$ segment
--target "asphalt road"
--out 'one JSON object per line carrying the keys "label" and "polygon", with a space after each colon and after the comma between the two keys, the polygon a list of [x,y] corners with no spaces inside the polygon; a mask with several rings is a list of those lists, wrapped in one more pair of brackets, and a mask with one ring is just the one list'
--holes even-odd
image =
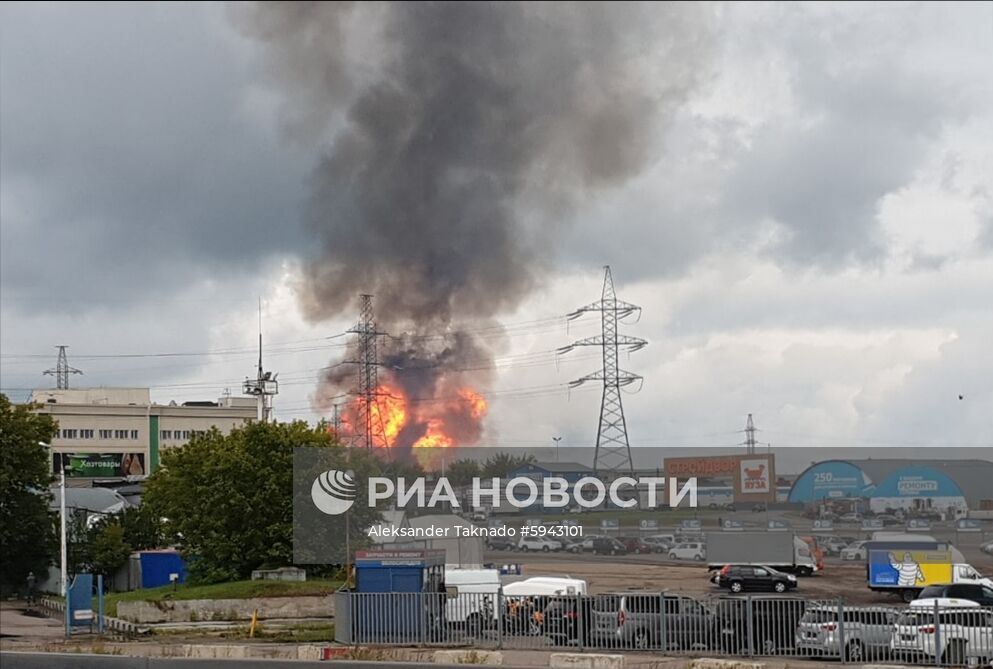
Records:
{"label": "asphalt road", "polygon": [[[208,659],[129,657],[123,656],[45,653],[21,653],[0,651],[0,665],[5,669],[234,669],[282,669],[328,669],[329,662],[315,661],[256,659]],[[332,665],[337,669],[380,669],[397,663],[337,660]],[[413,663],[401,663],[413,669],[436,669],[440,667],[465,665],[444,665],[433,663]]]}

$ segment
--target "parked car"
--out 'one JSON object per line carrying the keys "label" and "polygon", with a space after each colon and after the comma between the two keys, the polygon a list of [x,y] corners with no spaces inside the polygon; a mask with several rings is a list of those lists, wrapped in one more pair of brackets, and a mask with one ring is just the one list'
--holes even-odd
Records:
{"label": "parked car", "polygon": [[806,600],[796,597],[754,595],[740,596],[732,595],[723,597],[718,601],[714,616],[714,628],[711,638],[718,649],[728,654],[741,654],[749,652],[759,655],[768,655],[794,651],[797,627],[805,612],[807,604]]}
{"label": "parked car", "polygon": [[579,541],[571,544],[567,546],[567,550],[574,553],[589,552],[593,552],[593,545],[595,540],[602,537],[602,535],[590,535],[583,538]]}
{"label": "parked car", "polygon": [[476,511],[471,514],[470,520],[476,522],[485,522],[488,517],[487,513],[482,511]]}
{"label": "parked car", "polygon": [[797,581],[796,576],[780,572],[770,567],[745,565],[726,565],[716,575],[714,581],[719,587],[727,589],[735,593],[758,591],[774,591],[780,593],[797,588]]}
{"label": "parked car", "polygon": [[751,511],[754,513],[766,512],[768,509],[767,505],[763,503],[758,503],[751,506]]}
{"label": "parked car", "polygon": [[944,584],[927,586],[921,592],[915,601],[927,599],[944,599],[963,600],[987,607],[993,607],[993,588],[982,584],[962,583]]}
{"label": "parked car", "polygon": [[672,546],[678,543],[676,536],[672,534],[654,534],[642,538],[646,541],[646,542],[665,545],[667,549]]}
{"label": "parked car", "polygon": [[620,539],[626,549],[627,553],[638,554],[647,554],[651,553],[662,552],[661,547],[652,544],[639,537],[630,537]]}
{"label": "parked car", "polygon": [[699,561],[703,561],[706,556],[705,544],[698,542],[683,542],[676,545],[669,549],[668,554],[669,559],[692,560]]}
{"label": "parked car", "polygon": [[494,536],[486,538],[486,545],[489,550],[501,550],[512,551],[518,547],[518,542],[513,537],[499,536]]}
{"label": "parked car", "polygon": [[654,553],[667,553],[669,549],[674,543],[661,538],[662,537],[650,536],[642,539],[645,543],[652,547]]}
{"label": "parked car", "polygon": [[857,541],[853,543],[841,550],[840,556],[845,561],[867,560],[867,550],[865,544],[869,542],[862,540],[864,541]]}
{"label": "parked car", "polygon": [[894,515],[890,514],[878,514],[874,517],[876,521],[881,521],[884,527],[899,526],[903,525],[905,523],[903,521]]}
{"label": "parked car", "polygon": [[608,537],[599,537],[593,541],[593,553],[599,555],[623,555],[628,553],[627,549],[623,543],[617,539]]}
{"label": "parked car", "polygon": [[838,518],[838,522],[842,524],[861,524],[863,520],[863,516],[861,514],[852,512],[844,514]]}
{"label": "parked car", "polygon": [[828,554],[835,555],[840,555],[841,551],[851,543],[851,540],[843,537],[830,536],[820,539],[820,545]]}
{"label": "parked car", "polygon": [[839,622],[839,610],[835,604],[808,608],[800,621],[797,632],[796,648],[799,653],[822,656],[841,657],[844,651],[844,659],[849,662],[877,661],[889,656],[892,630],[898,616],[897,610],[880,607],[843,607],[843,618]]}
{"label": "parked car", "polygon": [[981,551],[987,554],[993,555],[993,540],[985,543],[980,546]]}
{"label": "parked car", "polygon": [[580,598],[575,596],[557,597],[549,597],[543,612],[542,633],[547,636],[555,643],[559,645],[566,645],[578,642],[580,631],[584,632],[582,642],[586,646],[590,646],[592,635],[592,627],[590,623],[591,599],[586,597]]}
{"label": "parked car", "polygon": [[713,626],[713,613],[691,597],[661,592],[632,591],[597,595],[591,611],[595,644],[607,648],[641,649],[652,648],[677,649],[705,649]]}
{"label": "parked car", "polygon": [[968,607],[961,602],[954,604],[950,600],[936,599],[925,599],[912,602],[909,607],[898,619],[893,629],[891,640],[891,650],[896,657],[916,660],[925,659],[930,665],[937,658],[944,666],[974,664],[985,665],[993,660],[993,611],[970,602]]}
{"label": "parked car", "polygon": [[539,551],[546,552],[562,550],[562,542],[545,537],[524,537],[522,536],[519,541],[518,546],[520,550],[525,552],[530,551]]}

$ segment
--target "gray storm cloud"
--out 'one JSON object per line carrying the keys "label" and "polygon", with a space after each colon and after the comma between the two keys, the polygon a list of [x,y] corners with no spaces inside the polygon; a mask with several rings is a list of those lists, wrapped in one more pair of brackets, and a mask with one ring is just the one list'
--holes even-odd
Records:
{"label": "gray storm cloud", "polygon": [[[326,151],[313,173],[309,222],[320,237],[320,250],[308,260],[300,305],[307,317],[318,321],[352,311],[359,293],[374,294],[378,319],[415,334],[442,332],[462,333],[513,308],[533,289],[553,251],[552,235],[574,208],[603,189],[620,186],[660,158],[660,139],[668,121],[707,72],[712,50],[707,4],[467,3],[358,4],[282,3],[232,7],[234,21],[245,33],[266,44],[267,64],[283,92],[286,125],[295,141],[326,143]],[[385,352],[401,367],[417,369],[417,391],[438,390],[440,372],[425,380],[424,369],[443,369],[462,357],[452,351],[472,351],[476,366],[483,346],[463,339],[412,347],[410,337]]]}

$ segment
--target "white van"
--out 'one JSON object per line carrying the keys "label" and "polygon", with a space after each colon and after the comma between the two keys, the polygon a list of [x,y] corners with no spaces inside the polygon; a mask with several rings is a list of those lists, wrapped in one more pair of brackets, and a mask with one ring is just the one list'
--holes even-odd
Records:
{"label": "white van", "polygon": [[587,584],[585,580],[566,577],[533,577],[503,585],[503,594],[507,597],[554,596],[582,594],[587,594]]}
{"label": "white van", "polygon": [[469,632],[476,632],[492,625],[497,619],[498,612],[496,602],[500,587],[499,571],[495,569],[466,569],[445,567],[445,582],[447,595],[446,614],[448,622],[460,626],[464,625]]}

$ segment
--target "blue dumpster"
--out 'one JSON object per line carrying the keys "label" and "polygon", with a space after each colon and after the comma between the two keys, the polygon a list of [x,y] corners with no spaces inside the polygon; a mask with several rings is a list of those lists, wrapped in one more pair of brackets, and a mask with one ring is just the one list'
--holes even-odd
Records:
{"label": "blue dumpster", "polygon": [[446,599],[444,579],[445,550],[368,550],[357,552],[355,561],[356,589],[350,596],[354,640],[359,643],[415,643],[433,640],[443,633],[446,625],[444,614]]}

